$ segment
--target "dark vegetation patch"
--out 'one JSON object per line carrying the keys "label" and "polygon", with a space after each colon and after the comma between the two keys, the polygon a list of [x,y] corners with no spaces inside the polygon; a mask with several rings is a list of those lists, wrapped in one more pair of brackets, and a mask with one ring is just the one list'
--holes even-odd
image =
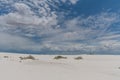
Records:
{"label": "dark vegetation patch", "polygon": [[36,60],[35,57],[34,57],[31,55],[24,57],[18,57],[22,60],[28,60],[26,59]]}
{"label": "dark vegetation patch", "polygon": [[53,58],[57,60],[60,59],[67,59],[67,57],[61,56],[56,56]]}
{"label": "dark vegetation patch", "polygon": [[4,56],[4,58],[10,58],[8,56]]}
{"label": "dark vegetation patch", "polygon": [[120,67],[117,68],[120,69]]}
{"label": "dark vegetation patch", "polygon": [[80,56],[73,59],[75,59],[76,60],[80,60],[84,58]]}

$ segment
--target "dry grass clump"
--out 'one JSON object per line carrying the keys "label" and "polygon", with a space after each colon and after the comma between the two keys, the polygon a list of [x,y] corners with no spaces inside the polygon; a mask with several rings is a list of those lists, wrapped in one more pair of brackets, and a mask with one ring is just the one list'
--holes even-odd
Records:
{"label": "dry grass clump", "polygon": [[80,60],[84,58],[80,56],[73,59],[75,59],[76,60]]}
{"label": "dry grass clump", "polygon": [[8,56],[4,56],[4,58],[10,58]]}
{"label": "dry grass clump", "polygon": [[35,57],[34,57],[31,55],[30,55],[26,57],[18,57],[22,60],[28,60],[26,59],[36,60]]}
{"label": "dry grass clump", "polygon": [[67,57],[59,56],[55,56],[54,59],[58,59],[56,60],[61,59],[67,59]]}

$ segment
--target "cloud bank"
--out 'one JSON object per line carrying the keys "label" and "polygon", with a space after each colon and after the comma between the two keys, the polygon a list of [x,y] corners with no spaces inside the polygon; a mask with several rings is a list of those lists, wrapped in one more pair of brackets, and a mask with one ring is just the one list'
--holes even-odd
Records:
{"label": "cloud bank", "polygon": [[[102,12],[98,14],[89,16],[87,17],[81,16],[81,15],[68,20],[64,18],[64,13],[59,13],[52,8],[55,8],[56,10],[57,6],[56,7],[55,3],[59,4],[63,3],[67,3],[68,1],[73,5],[74,5],[79,1],[77,0],[55,0],[57,1],[49,0],[28,0],[30,1],[24,0],[10,0],[12,1],[6,0],[0,0],[3,3],[9,5],[10,9],[11,9],[9,13],[5,13],[1,15],[0,16],[0,28],[1,26],[0,33],[0,49],[11,51],[28,51],[36,52],[47,51],[63,51],[67,52],[71,51],[72,52],[77,52],[75,51],[81,52],[90,53],[91,51],[96,53],[103,52],[108,52],[109,54],[109,50],[113,50],[110,52],[117,52],[118,54],[120,48],[119,41],[120,37],[119,32],[113,30],[112,28],[115,26],[119,25],[120,19],[120,17],[119,12]],[[63,23],[60,24],[61,20],[59,17],[61,16],[59,15],[63,16]],[[119,30],[120,28],[117,27],[115,28]]]}

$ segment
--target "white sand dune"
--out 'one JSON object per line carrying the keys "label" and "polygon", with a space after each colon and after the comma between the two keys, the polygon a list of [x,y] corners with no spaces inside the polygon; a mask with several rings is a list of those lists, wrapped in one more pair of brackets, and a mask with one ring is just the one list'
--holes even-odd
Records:
{"label": "white sand dune", "polygon": [[[118,55],[114,56],[116,55],[63,55],[67,57],[67,59],[65,59],[57,60],[53,59],[55,55],[32,55],[38,60],[24,60],[20,62],[19,56],[27,56],[27,54],[16,54],[4,53],[0,53],[0,80],[120,80],[120,68],[119,70],[120,64],[120,56]],[[81,60],[75,60],[74,58],[78,56],[82,56],[84,58]],[[4,58],[4,56],[8,56],[8,58]]]}

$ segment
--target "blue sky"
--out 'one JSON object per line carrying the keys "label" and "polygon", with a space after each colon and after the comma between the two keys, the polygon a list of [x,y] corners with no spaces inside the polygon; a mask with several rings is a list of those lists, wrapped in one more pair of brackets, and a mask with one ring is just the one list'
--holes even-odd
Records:
{"label": "blue sky", "polygon": [[90,53],[101,54],[120,54],[120,5],[120,1],[116,0],[0,0],[0,51],[3,52],[14,52],[29,53],[50,54],[65,54],[63,53],[70,54]]}

